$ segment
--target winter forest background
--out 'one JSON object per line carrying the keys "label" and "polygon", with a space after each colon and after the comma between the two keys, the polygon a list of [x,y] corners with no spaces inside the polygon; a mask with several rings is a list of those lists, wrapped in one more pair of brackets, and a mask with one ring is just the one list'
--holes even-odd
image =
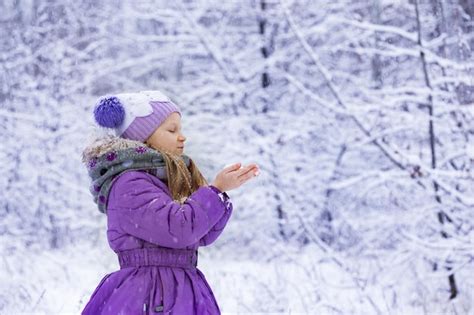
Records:
{"label": "winter forest background", "polygon": [[107,245],[106,221],[93,202],[86,169],[81,163],[81,153],[93,130],[92,110],[98,96],[108,93],[154,89],[165,91],[182,109],[184,133],[188,136],[187,151],[210,181],[226,164],[255,162],[261,166],[261,176],[229,194],[234,204],[234,213],[223,234],[211,247],[200,248],[199,267],[207,277],[224,314],[474,314],[474,0],[272,1],[268,0],[208,1],[0,0],[0,236],[0,314],[79,314],[103,275],[119,269],[117,257]]}

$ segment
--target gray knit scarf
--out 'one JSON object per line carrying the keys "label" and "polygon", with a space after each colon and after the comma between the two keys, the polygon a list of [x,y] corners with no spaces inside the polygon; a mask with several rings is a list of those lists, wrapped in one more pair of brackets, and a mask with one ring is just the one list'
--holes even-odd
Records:
{"label": "gray knit scarf", "polygon": [[[92,181],[91,185],[89,189],[93,196],[94,201],[98,206],[99,211],[106,214],[106,208],[109,192],[114,179],[120,174],[128,170],[146,170],[160,179],[167,181],[167,176],[166,167],[164,159],[160,152],[149,147],[143,146],[117,150],[112,150],[99,156],[95,156],[90,159],[88,163],[88,173]],[[187,155],[183,154],[181,156],[188,168],[190,164],[190,159]]]}

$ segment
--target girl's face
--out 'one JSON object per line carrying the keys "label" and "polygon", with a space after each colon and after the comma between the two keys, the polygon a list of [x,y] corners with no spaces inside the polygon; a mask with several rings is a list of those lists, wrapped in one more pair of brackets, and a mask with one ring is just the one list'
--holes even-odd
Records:
{"label": "girl's face", "polygon": [[183,154],[184,150],[184,142],[187,138],[182,134],[181,127],[181,116],[177,112],[173,112],[151,135],[145,142],[148,145],[155,149],[159,149],[161,150],[170,152],[178,155]]}

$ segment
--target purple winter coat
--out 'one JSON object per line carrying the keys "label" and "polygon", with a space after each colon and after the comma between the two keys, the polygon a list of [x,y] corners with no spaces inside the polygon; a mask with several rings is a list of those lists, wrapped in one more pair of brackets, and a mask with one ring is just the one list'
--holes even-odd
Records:
{"label": "purple winter coat", "polygon": [[[155,176],[143,170],[128,170],[117,176],[112,185],[107,203],[107,237],[110,246],[116,253],[143,248],[177,251],[172,249],[184,249],[195,252],[199,246],[206,246],[215,241],[222,232],[232,213],[232,205],[226,194],[221,194],[209,187],[201,187],[190,196],[182,205],[172,200],[171,195],[166,184]],[[185,315],[200,314],[220,314],[220,310],[213,293],[202,272],[195,267],[187,268],[154,265],[154,266],[125,267],[104,276],[90,298],[82,313],[86,315],[113,314],[181,314]]]}

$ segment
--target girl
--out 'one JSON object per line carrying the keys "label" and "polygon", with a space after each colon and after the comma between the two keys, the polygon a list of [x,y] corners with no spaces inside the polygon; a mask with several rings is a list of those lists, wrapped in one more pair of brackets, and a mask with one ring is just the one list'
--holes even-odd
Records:
{"label": "girl", "polygon": [[92,180],[90,190],[100,211],[107,215],[107,236],[110,247],[117,253],[120,269],[105,276],[94,291],[81,314],[184,314],[220,314],[220,310],[212,291],[203,274],[197,267],[198,247],[210,245],[219,237],[232,213],[232,204],[226,192],[240,186],[259,173],[256,163],[241,168],[240,162],[222,169],[209,186],[192,159],[183,153],[186,138],[181,131],[181,111],[169,98],[159,91],[144,91],[101,97],[94,110],[95,121],[101,126],[113,130],[114,134],[98,138],[83,151],[83,159]]}

